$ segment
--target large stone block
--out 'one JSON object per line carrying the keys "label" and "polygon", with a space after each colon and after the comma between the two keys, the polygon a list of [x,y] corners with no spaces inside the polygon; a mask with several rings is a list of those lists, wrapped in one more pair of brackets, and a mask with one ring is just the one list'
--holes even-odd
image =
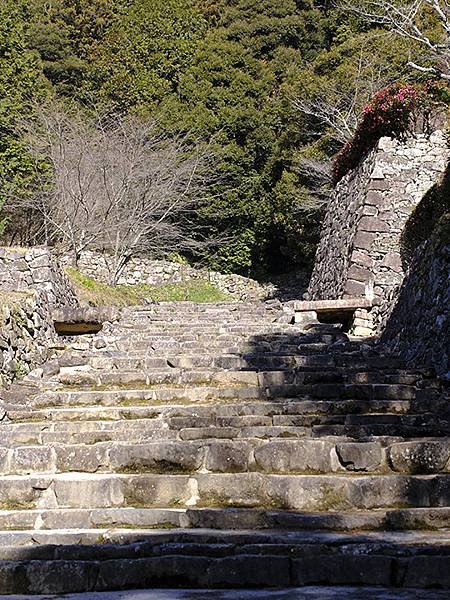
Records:
{"label": "large stone block", "polygon": [[131,507],[183,507],[190,504],[195,504],[198,500],[197,485],[195,480],[183,475],[167,475],[165,476],[153,475],[128,476],[122,483],[123,498],[122,502],[116,502],[115,506],[124,505]]}
{"label": "large stone block", "polygon": [[14,473],[21,473],[26,474],[44,472],[50,472],[55,470],[55,457],[52,448],[44,446],[25,446],[14,449],[11,464],[11,468]]}
{"label": "large stone block", "polygon": [[24,594],[30,592],[29,581],[27,574],[27,565],[25,562],[9,561],[0,561],[0,594]]}
{"label": "large stone block", "polygon": [[293,585],[312,585],[316,584],[345,585],[378,585],[389,586],[391,582],[393,565],[393,559],[387,556],[369,556],[348,554],[339,556],[328,556],[296,559],[292,560]]}
{"label": "large stone block", "polygon": [[[83,561],[33,561],[27,564],[26,573],[28,581],[28,589],[25,591],[36,594],[53,594],[70,593],[82,591],[89,591],[93,590],[98,574],[98,567],[96,563],[91,563]],[[17,594],[17,587],[15,591]]]}
{"label": "large stone block", "polygon": [[324,473],[328,472],[332,469],[331,462],[331,453],[334,446],[331,442],[307,440],[309,441],[277,440],[262,445],[255,449],[255,458],[256,464],[259,469],[268,473],[307,473],[311,472],[320,473]]}
{"label": "large stone block", "polygon": [[176,473],[193,472],[200,468],[202,463],[203,451],[200,446],[192,443],[180,443],[172,442],[170,443],[159,443],[132,445],[122,445],[111,448],[109,452],[109,463],[111,468],[115,471],[133,473],[143,472]]}
{"label": "large stone block", "polygon": [[372,471],[377,469],[380,467],[383,457],[381,446],[379,443],[374,442],[362,443],[351,442],[347,443],[341,443],[336,445],[336,451],[342,465],[349,471]]}
{"label": "large stone block", "polygon": [[389,458],[393,469],[401,473],[416,474],[438,473],[444,470],[450,455],[450,442],[446,441],[412,441],[393,444],[389,449]]}
{"label": "large stone block", "polygon": [[215,472],[231,473],[248,471],[249,466],[249,459],[250,449],[247,444],[236,442],[232,443],[222,442],[209,444],[206,450],[205,469]]}
{"label": "large stone block", "polygon": [[420,556],[412,557],[402,562],[406,563],[406,570],[403,582],[404,587],[421,588],[450,588],[450,556]]}
{"label": "large stone block", "polygon": [[208,584],[215,587],[257,587],[261,586],[268,587],[287,587],[290,583],[290,562],[288,557],[274,556],[245,556],[229,557],[214,561],[209,568],[208,577]]}

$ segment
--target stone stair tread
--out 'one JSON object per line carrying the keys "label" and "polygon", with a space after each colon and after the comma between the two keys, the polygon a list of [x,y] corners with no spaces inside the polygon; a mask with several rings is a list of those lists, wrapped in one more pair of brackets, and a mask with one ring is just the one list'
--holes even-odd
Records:
{"label": "stone stair tread", "polygon": [[8,510],[0,510],[0,531],[39,531],[54,530],[54,523],[63,523],[66,531],[95,528],[99,530],[112,529],[183,529],[240,530],[247,529],[262,531],[278,529],[282,531],[318,531],[330,528],[335,531],[351,531],[358,532],[383,529],[412,531],[416,530],[433,532],[439,529],[448,529],[450,514],[450,507],[438,507],[436,508],[422,508],[361,511],[338,511],[325,513],[311,512],[280,511],[257,509],[146,508],[34,509]]}
{"label": "stone stair tread", "polygon": [[53,415],[62,415],[79,414],[86,417],[93,413],[123,413],[127,411],[139,413],[146,411],[152,411],[152,416],[170,416],[174,413],[178,416],[208,416],[212,417],[231,416],[266,415],[277,416],[286,415],[290,416],[315,415],[349,415],[362,418],[369,415],[384,415],[388,416],[413,415],[428,415],[433,405],[427,404],[415,405],[408,401],[379,400],[370,402],[362,400],[321,401],[292,399],[287,398],[277,402],[263,400],[244,401],[237,403],[232,401],[211,403],[199,403],[191,405],[176,403],[152,404],[151,399],[145,405],[137,399],[128,403],[115,405],[91,404],[65,404],[19,410],[11,405],[6,407],[8,417],[13,421],[25,420],[31,416],[35,421],[40,415],[43,420],[51,419]]}
{"label": "stone stair tread", "polygon": [[416,475],[375,475],[355,473],[316,475],[281,475],[254,473],[234,473],[157,474],[89,473],[72,472],[53,474],[11,475],[2,476],[2,486],[0,492],[0,508],[21,508],[103,508],[135,506],[144,508],[183,507],[266,507],[313,511],[363,509],[407,507],[435,507],[448,505],[450,493],[450,474]]}
{"label": "stone stair tread", "polygon": [[[325,556],[332,555],[334,549],[344,545],[346,553],[360,553],[363,545],[368,553],[402,556],[410,553],[432,555],[436,552],[443,552],[450,557],[450,531],[390,531],[340,532],[272,530],[257,531],[253,530],[179,529],[172,531],[164,529],[140,529],[112,528],[92,528],[73,530],[65,528],[46,530],[0,531],[0,560],[9,560],[20,551],[20,546],[40,546],[35,555],[38,560],[50,560],[58,556],[63,560],[68,560],[70,556],[83,560],[105,560],[133,554],[140,545],[140,555],[144,557],[148,553],[153,556],[184,554],[190,556],[193,545],[198,545],[197,551],[203,546],[203,556],[210,556],[210,547],[216,546],[216,556],[243,555],[247,554],[262,555],[266,546],[269,554],[279,554],[276,549],[283,551],[286,555],[295,556],[296,547],[301,557],[306,550],[319,546]],[[30,560],[36,560],[30,547]]]}
{"label": "stone stair tread", "polygon": [[344,333],[340,326],[318,324],[308,329],[288,324],[290,313],[281,304],[223,303],[202,306],[189,303],[160,303],[122,310],[120,321],[105,324],[99,335],[65,340],[70,349],[60,353],[56,367],[33,377],[14,394],[5,394],[0,436],[0,593],[49,593],[163,585],[261,587],[332,583],[450,587],[450,450],[450,412],[443,388],[427,370],[406,368],[404,362]]}

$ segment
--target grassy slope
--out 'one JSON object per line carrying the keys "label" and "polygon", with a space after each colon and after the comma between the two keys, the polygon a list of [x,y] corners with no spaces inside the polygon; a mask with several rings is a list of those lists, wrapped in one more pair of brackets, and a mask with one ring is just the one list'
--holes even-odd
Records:
{"label": "grassy slope", "polygon": [[170,301],[186,301],[202,303],[211,302],[229,301],[233,299],[222,292],[210,283],[202,280],[173,284],[167,284],[159,286],[143,285],[136,285],[132,286],[126,285],[111,286],[98,282],[70,267],[66,272],[75,288],[77,295],[80,300],[95,306],[113,305],[118,306],[138,305],[153,301],[159,302]]}

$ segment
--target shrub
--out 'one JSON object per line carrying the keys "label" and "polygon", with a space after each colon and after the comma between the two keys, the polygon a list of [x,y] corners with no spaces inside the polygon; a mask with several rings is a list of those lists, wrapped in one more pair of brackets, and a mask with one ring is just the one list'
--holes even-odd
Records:
{"label": "shrub", "polygon": [[382,136],[399,137],[405,135],[410,131],[416,130],[420,118],[423,128],[427,126],[431,114],[439,105],[448,104],[448,87],[438,82],[429,82],[425,84],[397,84],[379,91],[370,102],[364,107],[362,118],[351,141],[344,145],[334,159],[333,168],[333,179],[335,184],[351,170],[357,166],[361,160],[374,147]]}

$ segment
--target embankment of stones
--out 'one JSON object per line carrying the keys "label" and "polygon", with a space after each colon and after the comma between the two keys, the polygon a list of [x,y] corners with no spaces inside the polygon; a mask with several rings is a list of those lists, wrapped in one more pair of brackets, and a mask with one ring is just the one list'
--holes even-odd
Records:
{"label": "embankment of stones", "polygon": [[0,289],[4,291],[24,292],[34,289],[45,294],[47,303],[50,308],[69,306],[78,306],[78,301],[68,279],[57,262],[50,249],[46,247],[16,248],[0,247]]}
{"label": "embankment of stones", "polygon": [[32,289],[25,292],[0,292],[0,356],[1,360],[0,377],[0,387],[6,385],[17,377],[23,376],[29,373],[32,369],[48,360],[52,353],[52,346],[55,342],[55,332],[44,294]]}
{"label": "embankment of stones", "polygon": [[402,237],[413,214],[428,191],[440,182],[448,164],[450,153],[445,135],[442,131],[436,131],[432,135],[414,134],[403,140],[381,138],[377,146],[361,163],[358,167],[343,178],[337,186],[326,216],[307,297],[312,300],[335,299],[365,296],[373,302],[371,310],[362,309],[355,312],[353,332],[359,335],[382,335],[382,340],[388,348],[404,357],[411,364],[434,367],[441,376],[449,371],[449,296],[450,292],[449,267],[450,243],[448,233],[444,234],[444,225],[427,241],[417,240],[417,246],[413,259],[407,261],[402,254]]}
{"label": "embankment of stones", "polygon": [[436,130],[432,135],[415,134],[404,140],[381,138],[377,146],[362,162],[358,168],[352,171],[339,182],[327,212],[308,293],[308,299],[316,300],[364,296],[375,299],[375,305],[370,313],[360,312],[356,324],[360,333],[367,334],[381,332],[393,308],[406,273],[401,257],[401,237],[407,221],[427,191],[439,180],[447,165],[450,153],[444,133]]}
{"label": "embankment of stones", "polygon": [[0,339],[0,386],[7,384],[17,377],[25,375],[36,367],[49,359],[53,351],[57,336],[53,323],[52,310],[62,306],[77,307],[77,300],[69,282],[48,248],[36,247],[31,249],[11,248],[0,248],[0,318],[1,322]]}
{"label": "embankment of stones", "polygon": [[[224,274],[203,269],[197,269],[185,264],[161,260],[154,260],[144,257],[133,257],[128,261],[120,275],[117,283],[121,285],[134,285],[138,284],[157,285],[182,283],[187,281],[198,280],[208,281],[220,290],[235,299],[245,301],[253,301],[263,300],[274,297],[277,290],[276,286],[269,284],[262,284],[252,279],[234,274]],[[86,275],[100,282],[109,283],[110,275],[113,270],[112,260],[107,254],[90,251],[84,251],[78,261],[78,269]],[[72,262],[70,255],[63,255],[59,259],[63,266],[70,266]]]}
{"label": "embankment of stones", "polygon": [[450,213],[440,221],[432,237],[419,248],[414,257],[408,273],[400,289],[398,300],[383,331],[382,342],[395,353],[401,355],[411,364],[433,367],[440,376],[450,381]]}

